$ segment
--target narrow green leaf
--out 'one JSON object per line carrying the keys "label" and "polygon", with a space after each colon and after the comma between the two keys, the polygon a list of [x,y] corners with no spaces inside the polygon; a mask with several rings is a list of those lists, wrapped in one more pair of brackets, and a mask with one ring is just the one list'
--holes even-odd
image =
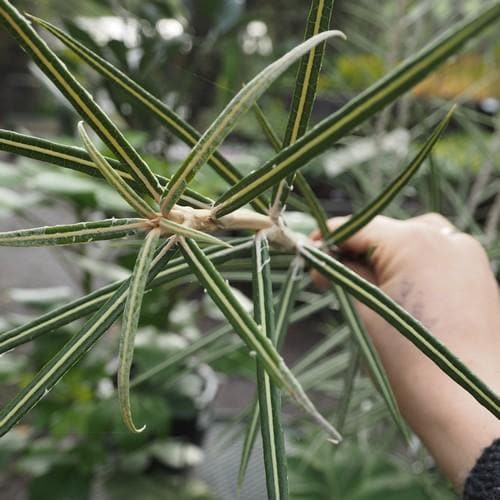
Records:
{"label": "narrow green leaf", "polygon": [[358,372],[360,359],[360,349],[356,343],[352,343],[351,352],[351,357],[348,368],[345,373],[341,401],[340,401],[337,413],[337,419],[339,428],[343,430],[345,425],[354,388],[356,376]]}
{"label": "narrow green leaf", "polygon": [[495,416],[500,418],[500,398],[477,377],[419,322],[378,288],[362,278],[345,266],[320,250],[307,244],[300,247],[301,253],[311,265],[334,283],[340,286],[370,308],[379,314],[427,356],[449,376],[469,393]]}
{"label": "narrow green leaf", "polygon": [[340,244],[370,222],[376,215],[380,214],[397,195],[408,183],[418,170],[430,153],[435,144],[445,130],[454,111],[455,107],[454,105],[433,131],[421,149],[404,170],[371,202],[363,209],[354,215],[346,222],[334,231],[331,234],[326,241],[329,243]]}
{"label": "narrow green leaf", "polygon": [[[84,317],[100,308],[127,279],[103,287],[85,296],[53,310],[23,325],[4,332],[0,334],[0,354],[4,353],[17,346],[30,341],[37,337],[54,331],[58,328],[68,324],[77,319]],[[209,248],[205,250],[207,257],[215,263],[223,263],[249,251],[252,246],[251,239],[243,242],[235,242],[231,248],[223,247]],[[160,272],[150,285],[156,287],[169,283],[184,276],[191,274],[190,268],[183,258],[172,259],[167,268]]]}
{"label": "narrow green leaf", "polygon": [[71,74],[66,67],[34,30],[30,24],[8,0],[0,0],[0,19],[11,33],[44,73],[62,93],[84,120],[88,122],[94,130],[114,153],[125,163],[129,166],[137,182],[143,184],[154,199],[158,200],[161,188],[152,172],[137,152],[129,143],[114,124],[89,94]]}
{"label": "narrow green leaf", "polygon": [[154,218],[156,214],[153,208],[134,191],[124,180],[116,170],[108,163],[104,157],[94,145],[87,133],[83,122],[79,122],[78,127],[79,133],[84,144],[85,148],[105,179],[122,197],[131,207],[139,213],[147,218]]}
{"label": "narrow green leaf", "polygon": [[204,165],[235,125],[237,120],[254,105],[257,100],[280,75],[301,56],[313,47],[333,36],[344,36],[340,31],[328,31],[315,36],[296,47],[267,67],[249,82],[230,102],[203,135],[186,159],[171,179],[164,193],[162,203],[162,213],[170,210],[177,201],[187,185],[199,169]]}
{"label": "narrow green leaf", "polygon": [[343,316],[367,365],[373,380],[376,386],[383,398],[396,425],[399,429],[406,440],[408,440],[408,432],[407,427],[400,413],[398,405],[380,358],[358,314],[352,301],[345,291],[341,286],[334,284],[333,291],[339,302]]}
{"label": "narrow green leaf", "polygon": [[441,185],[440,172],[436,163],[434,156],[431,151],[429,155],[429,178],[430,206],[429,208],[431,212],[441,213],[442,209],[441,192]]}
{"label": "narrow green leaf", "polygon": [[229,244],[209,234],[189,227],[189,226],[176,223],[170,220],[166,219],[162,217],[160,220],[160,227],[164,230],[169,234],[173,234],[186,237],[191,238],[197,241],[215,245],[220,245],[230,247]]}
{"label": "narrow green leaf", "polygon": [[260,408],[259,410],[258,398],[253,403],[250,418],[246,427],[242,450],[240,459],[237,486],[239,492],[243,486],[249,462],[255,443],[255,442],[260,425]]}
{"label": "narrow green leaf", "polygon": [[[85,324],[80,331],[69,340],[16,396],[0,410],[0,436],[9,431],[32,407],[36,405],[67,372],[99,339],[109,328],[122,312],[127,296],[129,284],[129,280],[124,280],[110,297]],[[176,253],[176,249],[167,252],[157,259],[149,275],[149,281],[166,265],[171,257]]]}
{"label": "narrow green leaf", "polygon": [[[84,149],[66,145],[43,139],[7,130],[0,129],[0,150],[9,152],[36,160],[46,162],[90,175],[94,177],[102,178],[102,174],[88,154]],[[130,168],[124,163],[108,157],[104,158],[133,189],[139,192],[146,193],[142,184],[137,183],[130,172]],[[180,202],[185,205],[190,205],[200,208],[208,208],[213,204],[213,200],[190,189],[187,189]],[[168,178],[157,175],[158,182],[163,186],[167,185]]]}
{"label": "narrow green leaf", "polygon": [[144,219],[112,219],[64,225],[60,225],[43,227],[5,232],[0,233],[0,246],[22,247],[27,246],[70,245],[74,244],[89,243],[93,241],[107,240],[111,239],[120,238],[136,233],[147,228],[147,221]]}
{"label": "narrow green leaf", "polygon": [[[26,16],[45,28],[95,70],[123,90],[133,99],[151,113],[161,124],[165,126],[178,138],[191,147],[195,146],[201,137],[200,133],[164,104],[161,100],[154,96],[118,69],[74,38],[48,22],[31,15]],[[231,185],[239,181],[243,177],[234,166],[218,151],[214,151],[213,155],[208,159],[208,163],[212,166],[217,173]],[[256,199],[254,205],[261,213],[267,210],[267,204],[261,199]]]}
{"label": "narrow green leaf", "polygon": [[278,153],[281,149],[282,145],[280,140],[277,134],[273,128],[271,124],[265,115],[261,107],[256,103],[252,108],[253,111],[259,125],[267,139],[272,148]]}
{"label": "narrow green leaf", "polygon": [[[266,372],[259,359],[256,360],[258,405],[259,409],[268,498],[274,500],[288,498],[287,471],[282,422],[281,421],[281,395],[279,387],[274,383]],[[255,239],[253,254],[253,296],[255,321],[260,327],[261,335],[271,340],[275,347],[277,338],[274,322],[274,311],[272,290],[269,245],[268,241],[260,232]]]}
{"label": "narrow green leaf", "polygon": [[[304,373],[317,364],[323,358],[339,349],[349,336],[349,329],[345,324],[339,328],[335,329],[332,326],[332,330],[325,338],[319,342],[301,357],[293,367],[293,372],[299,377]],[[332,303],[332,299],[330,297],[330,303]]]}
{"label": "narrow green leaf", "polygon": [[243,308],[224,279],[194,241],[181,239],[181,247],[184,255],[200,282],[207,290],[213,300],[237,333],[247,345],[250,352],[254,352],[273,380],[287,391],[298,404],[306,411],[327,434],[332,441],[338,442],[341,438],[335,429],[319,414],[317,410],[269,340],[263,337],[258,326]]}
{"label": "narrow green leaf", "polygon": [[275,339],[273,336],[272,340],[280,351],[285,340],[298,292],[300,288],[300,284],[304,275],[304,260],[300,256],[296,256],[291,263],[284,283],[280,291],[279,302],[277,308],[276,316]]}
{"label": "narrow green leaf", "polygon": [[330,147],[364,121],[415,85],[452,54],[456,52],[470,39],[496,21],[500,16],[500,4],[496,2],[481,13],[456,25],[416,54],[403,62],[392,71],[365,91],[316,126],[291,145],[266,162],[263,166],[247,176],[221,196],[216,202],[218,216],[224,215],[242,206],[259,194],[294,172],[310,160]]}
{"label": "narrow green leaf", "polygon": [[130,372],[133,360],[135,338],[139,323],[145,289],[155,250],[161,234],[160,229],[154,229],[149,232],[139,253],[131,276],[123,318],[119,348],[119,360],[117,382],[117,386],[121,412],[124,423],[131,432],[138,433],[142,432],[145,426],[140,429],[136,428],[132,416],[130,400]]}
{"label": "narrow green leaf", "polygon": [[[325,50],[325,44],[321,44],[312,49],[308,54],[301,59],[297,75],[292,104],[284,140],[283,147],[291,145],[307,131],[315,100],[318,82]],[[318,33],[329,29],[332,15],[334,0],[313,0],[306,24],[304,40]],[[280,195],[280,204],[284,207],[296,174],[293,174],[281,182],[281,189],[275,186],[272,198],[274,204],[276,197]],[[300,184],[305,187],[303,177]]]}

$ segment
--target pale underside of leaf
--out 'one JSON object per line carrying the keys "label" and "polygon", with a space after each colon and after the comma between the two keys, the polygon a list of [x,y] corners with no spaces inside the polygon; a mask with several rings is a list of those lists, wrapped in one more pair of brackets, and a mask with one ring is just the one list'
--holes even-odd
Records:
{"label": "pale underside of leaf", "polygon": [[156,216],[154,209],[131,188],[120,175],[107,161],[92,142],[85,129],[84,122],[78,123],[78,129],[86,150],[106,180],[122,197],[131,207],[146,218],[152,218]]}
{"label": "pale underside of leaf", "polygon": [[159,223],[161,228],[168,234],[174,234],[178,236],[182,236],[193,239],[197,241],[214,245],[218,245],[230,247],[231,245],[220,239],[207,233],[192,228],[187,225],[180,224],[164,218],[161,218]]}
{"label": "pale underside of leaf", "polygon": [[117,383],[121,414],[125,424],[130,431],[138,433],[143,431],[145,426],[138,430],[133,421],[130,400],[130,372],[133,360],[135,336],[138,328],[143,299],[148,276],[157,244],[161,233],[159,229],[154,229],[149,232],[139,253],[131,278],[123,317],[119,348],[119,361]]}

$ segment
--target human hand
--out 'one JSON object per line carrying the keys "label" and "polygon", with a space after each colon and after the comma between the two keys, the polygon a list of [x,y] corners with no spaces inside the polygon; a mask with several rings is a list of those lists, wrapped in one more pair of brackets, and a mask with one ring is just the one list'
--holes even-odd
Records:
{"label": "human hand", "polygon": [[[458,232],[445,218],[437,214],[428,214],[405,221],[379,216],[340,246],[341,255],[346,256],[346,264],[380,287],[383,291],[419,320],[477,375],[494,390],[500,391],[500,302],[497,285],[484,250],[474,237]],[[384,365],[402,413],[416,433],[420,436],[448,478],[459,488],[483,449],[500,435],[500,422],[383,319],[364,305],[357,303],[357,307]],[[332,230],[338,227],[347,219],[335,218],[328,222]],[[369,254],[367,265],[359,264],[359,257]],[[318,274],[313,274],[315,282],[323,284]]]}

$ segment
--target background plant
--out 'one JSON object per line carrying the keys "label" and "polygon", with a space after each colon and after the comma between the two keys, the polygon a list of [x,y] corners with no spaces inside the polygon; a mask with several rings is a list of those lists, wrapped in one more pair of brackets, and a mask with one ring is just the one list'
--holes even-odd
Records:
{"label": "background plant", "polygon": [[[352,105],[350,109],[347,105],[347,111],[353,110],[349,115],[344,110],[344,115],[340,112],[335,115],[335,119],[327,120],[317,129],[308,134],[304,140],[298,142],[296,146],[292,146],[291,149],[285,149],[283,153],[279,153],[276,159],[280,162],[277,169],[273,169],[279,173],[273,173],[269,166],[264,168],[259,174],[251,175],[241,184],[250,194],[246,194],[246,198],[242,197],[240,189],[233,189],[219,199],[222,201],[214,206],[222,205],[222,208],[216,208],[215,213],[221,213],[242,204],[253,196],[262,192],[266,186],[270,186],[276,180],[275,184],[293,171],[298,165],[288,165],[287,161],[290,151],[298,151],[303,155],[301,161],[305,161],[309,153],[311,141],[318,133],[318,131],[325,130],[329,138],[340,138],[340,134],[344,134],[347,130],[336,128],[335,121],[338,117],[346,116],[352,122],[348,122],[351,128],[366,116],[359,117],[356,112],[357,107]],[[33,154],[36,145],[39,154],[42,148],[44,156],[40,155],[38,157],[45,160],[49,159],[54,160],[54,152],[60,152],[65,155],[64,165],[73,167],[82,170],[83,166],[89,172],[95,172],[95,169],[89,161],[87,156],[79,150],[71,150],[52,144],[43,143],[46,149],[40,147],[42,143],[33,141],[34,139],[21,136],[15,136],[6,132],[5,134],[4,143],[13,150],[18,153],[23,151],[23,144],[25,153]],[[46,230],[33,233],[33,232],[18,234],[8,234],[4,235],[5,241],[11,243],[24,241],[32,242],[36,240],[40,241],[46,239],[50,239],[55,242],[64,243],[70,241],[64,239],[65,235],[60,232],[77,229],[77,238],[89,239],[90,238],[101,238],[103,233],[106,232],[114,236],[117,222],[115,221],[106,223],[96,231],[96,225],[90,227],[94,232],[89,234],[89,227],[72,227],[58,228],[54,235],[49,237]],[[455,361],[451,360],[446,353],[441,353],[441,357],[439,357],[441,347],[437,345],[433,344],[431,340],[427,337],[425,332],[418,331],[418,325],[413,325],[410,319],[403,317],[403,320],[406,324],[406,333],[410,335],[413,327],[413,333],[417,333],[416,337],[417,341],[421,341],[431,353],[443,363],[455,363],[455,368],[448,369],[454,376],[463,380],[471,386],[476,386],[476,396],[490,401],[490,405],[493,410],[498,403],[494,396],[484,397],[487,393],[487,389],[482,387],[468,374],[463,372],[459,366],[458,369]],[[224,290],[223,297],[231,297],[230,292],[219,278],[216,270],[212,269],[209,264],[194,243],[186,243],[184,249],[186,254],[192,261],[199,274],[201,279],[206,281],[208,291],[221,301],[221,295],[217,293],[220,290]],[[157,183],[156,179],[151,175],[143,163],[136,157],[134,152],[122,137],[118,135],[119,141],[122,145],[118,147],[121,154],[129,163],[133,165],[132,171],[127,175],[134,177],[139,187],[142,185],[144,191],[149,191],[153,198],[158,198],[159,193],[156,187]],[[106,163],[87,139],[87,147],[91,156],[97,165],[101,165],[103,175],[112,181],[116,187],[120,190],[133,206],[149,219],[155,219],[157,215],[150,212],[151,209],[143,199],[138,199],[126,186],[117,175],[113,176],[113,171]],[[240,326],[240,331],[247,340],[254,343],[257,338],[257,343],[252,344],[255,348],[265,356],[266,352],[269,356],[267,369],[271,368],[271,372],[278,376],[279,371],[273,371],[273,360],[274,352],[267,343],[260,343],[257,331],[255,329],[254,325],[241,309],[232,298],[230,304],[224,303],[219,304],[225,309],[226,314],[232,317],[234,322],[236,321],[234,311],[237,311],[238,315],[245,318],[246,325]],[[330,266],[329,272],[340,279],[344,285],[349,286],[351,291],[355,290],[356,282],[354,276],[346,274],[344,269],[340,267],[338,263],[328,258],[322,253],[317,252],[315,249],[305,248],[303,252],[311,261],[317,265],[321,265],[317,259],[321,259]],[[252,226],[249,228],[258,229],[261,227],[266,227],[271,225],[276,222],[277,209],[271,212],[271,219],[247,213],[241,213],[240,218],[236,217],[236,226],[231,226],[231,228],[236,227],[242,229],[248,228],[249,222]],[[178,223],[180,218],[185,217],[186,209],[179,209],[181,215],[173,214],[168,222],[164,220],[162,223],[169,225],[169,230],[175,229],[178,234],[186,234],[186,231],[190,231],[189,235],[206,240],[207,236],[196,233],[191,229],[185,227],[181,228],[172,224]],[[431,135],[428,143],[424,145],[421,152],[416,156],[416,160],[410,164],[406,172],[413,172],[421,163],[437,138],[445,122],[443,122],[433,135]],[[367,300],[371,300],[372,305],[377,306],[382,309],[389,307],[394,309],[394,305],[384,301],[384,298],[379,296],[376,291],[368,287],[364,283],[362,292],[357,291]],[[289,250],[297,244],[294,238],[288,235],[286,231],[277,231],[274,229],[269,234],[269,238],[280,244],[285,246],[285,250]],[[205,212],[194,212],[205,217],[194,221],[195,227],[206,229],[210,229],[219,224],[234,224],[234,219],[224,219],[221,217],[219,222],[215,223],[212,218],[207,220]],[[379,108],[383,100],[369,100],[374,96],[379,99],[381,94],[385,99],[385,85],[379,85],[365,100],[371,113]],[[9,342],[5,345],[12,347],[12,342],[19,342],[19,338],[30,338],[32,331],[27,336],[24,330],[17,330],[14,335],[13,332],[7,332],[6,340]],[[128,219],[119,221],[123,226],[126,231],[140,229],[136,226],[130,227],[130,225],[141,224],[142,230],[151,227],[143,221],[140,221]],[[383,196],[378,200],[376,204],[370,206],[370,216],[372,216],[382,208],[390,198],[390,192],[385,192]],[[470,31],[466,29],[458,32],[454,39],[457,43],[461,41],[461,37],[469,36],[474,30],[470,28],[478,29],[483,25],[477,22],[468,26]],[[195,193],[191,193],[183,200],[192,203],[194,198],[199,206],[205,206],[210,204],[210,201]],[[204,153],[205,157],[202,156],[197,162],[190,163],[186,162],[184,165],[185,168],[194,170],[209,157],[210,151]],[[303,85],[305,80],[302,74],[298,79],[297,87],[300,93],[301,86],[314,93],[315,83],[305,86]],[[260,179],[253,181],[269,171],[272,181],[264,185]],[[397,188],[403,187],[403,180],[407,180],[408,177],[403,177],[394,184],[393,194],[397,192]],[[403,78],[399,80],[400,86],[397,92],[402,92],[410,82]],[[299,121],[307,123],[308,112],[296,115]],[[378,366],[373,357],[373,351],[369,349],[365,349],[365,353],[371,353],[371,358],[372,366]],[[320,213],[317,205],[312,205],[314,213],[319,220]],[[216,137],[220,131],[216,127],[211,129],[214,132],[213,137],[220,140],[222,136]],[[349,304],[343,295],[340,302],[349,310]],[[201,148],[197,148],[187,159],[195,158]],[[287,383],[298,391],[290,375],[285,376],[290,378]],[[106,132],[102,132],[110,141],[116,132],[116,128],[110,136]],[[137,296],[141,296],[140,291],[144,285],[139,282]],[[183,174],[176,174],[173,180],[180,179],[182,182]],[[362,219],[365,223],[369,218],[364,210]],[[492,16],[488,17],[485,15],[481,18],[485,24],[487,18],[489,23]],[[66,314],[66,318],[75,320],[76,316],[71,314]],[[168,209],[172,202],[169,199],[167,194],[167,202],[165,205]],[[148,254],[141,253],[143,259],[139,262],[144,262],[144,259],[148,260],[147,258]],[[100,114],[95,110],[90,108],[90,115]],[[210,275],[202,274],[206,269],[210,269]],[[428,57],[429,65],[432,61],[432,52]],[[326,146],[326,140],[318,148],[318,150]],[[390,394],[387,394],[386,400],[390,403],[391,399]],[[257,268],[259,272],[254,275],[258,277],[263,268]],[[313,203],[314,199],[309,195],[308,202]],[[88,111],[83,110],[85,117],[89,117]],[[451,44],[447,46],[450,50],[456,47]],[[40,327],[35,333],[44,333]],[[262,297],[265,287],[264,287],[258,297]],[[56,321],[61,321],[61,317],[56,315]],[[263,250],[259,246],[256,255]],[[248,243],[245,248],[247,250],[252,246]],[[172,193],[170,199],[174,198],[174,194],[177,196],[177,193]],[[265,389],[261,386],[260,393],[262,394]],[[37,399],[38,395],[32,392],[32,395]],[[291,123],[293,127],[295,118],[292,118]],[[182,167],[177,172],[185,172]],[[314,8],[310,14],[314,17]],[[376,95],[378,90],[382,89],[380,94]],[[72,155],[68,163],[69,152]],[[258,289],[258,283],[255,283],[255,289]],[[3,415],[9,415],[8,409]],[[275,161],[271,161],[268,165],[275,163]],[[357,337],[360,339],[366,339],[366,337]],[[307,401],[303,400],[304,404],[308,405]],[[269,419],[263,425],[269,424]],[[263,344],[263,351],[259,351]],[[119,169],[123,172],[124,166]],[[272,481],[271,484],[276,484],[276,481]],[[209,128],[208,138],[211,133]],[[103,319],[102,314],[98,318]],[[371,110],[368,106],[372,104]],[[180,192],[182,187],[176,191]],[[111,313],[114,314],[112,306]],[[495,7],[490,13],[495,11]],[[409,74],[405,70],[404,74]],[[360,99],[355,104],[359,104]],[[270,304],[269,299],[266,304]],[[249,337],[253,333],[254,337]],[[282,492],[280,494],[284,495],[286,493]],[[111,322],[112,315],[109,317]],[[396,95],[390,95],[391,98]],[[287,140],[290,143],[294,141]],[[336,273],[345,273],[343,274],[334,274]],[[399,318],[400,326],[402,324]],[[425,342],[430,343],[428,346]],[[300,392],[297,393],[302,397]],[[135,164],[134,157],[137,162]],[[127,177],[126,173],[123,177]],[[183,184],[176,183],[181,186]],[[284,192],[282,188],[281,194]],[[215,146],[215,143],[210,145]],[[236,172],[232,171],[233,175]],[[256,207],[259,208],[259,203]],[[230,220],[226,223],[225,220]],[[164,275],[163,280],[166,280]],[[137,282],[133,281],[134,285]],[[261,323],[263,318],[260,318]],[[132,332],[135,329],[131,328]],[[14,418],[17,418],[17,413]],[[262,202],[260,206],[262,209]],[[262,260],[265,262],[266,258]],[[422,73],[419,77],[423,76]],[[188,211],[189,214],[193,213]]]}

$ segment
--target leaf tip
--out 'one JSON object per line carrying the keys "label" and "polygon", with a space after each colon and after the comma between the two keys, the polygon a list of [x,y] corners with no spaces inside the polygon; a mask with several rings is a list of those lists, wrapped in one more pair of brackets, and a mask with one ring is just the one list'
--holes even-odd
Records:
{"label": "leaf tip", "polygon": [[334,37],[338,37],[344,40],[347,40],[347,37],[344,32],[343,32],[339,30],[332,30],[330,31],[331,35],[329,36]]}

